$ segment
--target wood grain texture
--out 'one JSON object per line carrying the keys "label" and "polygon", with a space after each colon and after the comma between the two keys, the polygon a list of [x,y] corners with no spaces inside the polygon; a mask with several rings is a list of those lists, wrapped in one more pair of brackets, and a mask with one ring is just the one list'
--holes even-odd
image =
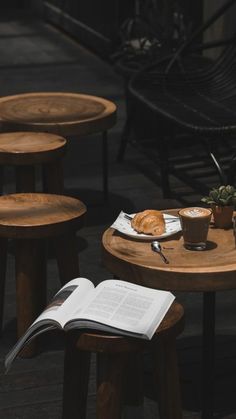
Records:
{"label": "wood grain texture", "polygon": [[75,344],[75,335],[70,333],[66,334],[66,343],[64,361],[63,397],[63,406],[62,419],[68,419],[66,418],[75,419],[79,418],[82,419],[86,419],[87,401],[88,388],[91,353],[88,351],[78,351]]}
{"label": "wood grain texture", "polygon": [[[120,335],[101,333],[103,332],[93,332],[81,333],[75,332],[76,345],[79,350],[88,350],[92,352],[104,352],[111,353],[132,352],[136,352],[145,348],[150,344],[150,341],[136,338],[125,337]],[[183,331],[184,323],[184,310],[181,304],[175,301],[173,303],[155,332],[155,337],[160,337],[162,338],[172,336],[176,336]]]}
{"label": "wood grain texture", "polygon": [[[46,248],[47,240],[37,240],[39,239],[53,237],[59,268],[60,278],[63,284],[79,275],[79,263],[76,242],[76,231],[82,224],[82,220],[86,211],[85,205],[77,199],[59,195],[51,194],[24,193],[0,196],[0,231],[1,243],[5,243],[4,238],[17,238],[15,255],[16,261],[16,289],[17,311],[17,330],[18,338],[22,335],[43,309],[46,304]],[[2,319],[3,305],[3,296],[5,276],[6,252],[4,246],[1,253],[2,258],[1,265],[0,289],[2,292],[0,302],[0,320]],[[33,341],[20,355],[26,357],[34,355],[37,349],[37,341]]]}
{"label": "wood grain texture", "polygon": [[[17,337],[20,338],[46,306],[46,249],[44,240],[16,240],[16,250],[15,254],[16,264],[15,268],[16,282],[17,329]],[[37,338],[21,351],[21,357],[28,357],[34,355],[37,351]]]}
{"label": "wood grain texture", "polygon": [[[134,282],[148,287],[180,291],[216,291],[236,288],[236,251],[234,235],[232,229],[225,230],[215,228],[211,224],[208,235],[207,249],[203,251],[190,251],[185,249],[183,245],[183,239],[181,233],[177,234],[162,241],[163,246],[166,247],[165,254],[170,262],[169,265],[164,264],[160,256],[151,250],[150,241],[143,242],[139,240],[134,240],[127,237],[110,228],[104,233],[102,241],[102,253],[103,261],[107,269],[121,279]],[[165,211],[176,216],[177,210]]]}
{"label": "wood grain texture", "polygon": [[128,353],[122,353],[111,354],[101,353],[97,354],[97,360],[99,369],[99,373],[97,379],[97,388],[96,407],[97,419],[122,419],[123,396],[124,392],[123,390],[125,381],[125,374],[129,360]]}
{"label": "wood grain texture", "polygon": [[102,98],[94,96],[76,93],[56,92],[45,92],[41,93],[25,93],[11,96],[7,96],[0,98],[0,115],[1,131],[8,131],[20,130],[45,131],[55,133],[62,135],[85,135],[106,130],[112,127],[116,121],[116,105],[112,102]]}
{"label": "wood grain texture", "polygon": [[48,237],[65,234],[77,229],[82,226],[86,210],[86,206],[82,202],[75,198],[53,194],[33,193],[22,194],[15,194],[5,195],[0,197],[0,237],[11,238],[35,238]]}
{"label": "wood grain texture", "polygon": [[156,389],[160,418],[167,419],[182,419],[182,414],[181,391],[179,377],[178,361],[177,356],[176,343],[176,339],[173,337],[169,339],[162,339],[156,340],[156,344],[152,345],[153,367],[154,379],[156,383]]}
{"label": "wood grain texture", "polygon": [[5,165],[14,166],[15,172],[15,189],[17,193],[36,192],[36,180],[35,173],[36,165],[41,165],[43,174],[43,191],[58,194],[63,194],[64,189],[63,166],[63,158],[66,152],[67,142],[65,138],[54,134],[34,132],[13,132],[0,134],[0,161],[1,169],[5,170]]}
{"label": "wood grain texture", "polygon": [[[156,383],[163,382],[163,391],[159,394],[160,414],[160,419],[182,419],[182,414],[175,340],[178,334],[182,332],[184,325],[184,309],[179,303],[174,302],[157,329],[153,339],[147,340],[102,333],[71,331],[67,336],[64,370],[63,418],[75,419],[79,417],[85,419],[87,389],[88,385],[88,354],[96,351],[98,362],[96,418],[100,419],[121,418],[122,407],[124,395],[124,385],[127,380],[127,374],[131,373],[128,367],[130,362],[137,354],[147,350],[158,351],[160,358],[157,363],[157,354],[153,358],[153,371]],[[129,382],[138,378],[134,370],[133,377],[129,377]],[[157,379],[157,369],[159,375]],[[134,390],[135,386],[129,390]]]}
{"label": "wood grain texture", "polygon": [[35,132],[12,132],[10,133],[6,133],[0,134],[0,164],[7,165],[32,165],[50,162],[59,158],[65,154],[67,141],[62,136],[47,133]]}

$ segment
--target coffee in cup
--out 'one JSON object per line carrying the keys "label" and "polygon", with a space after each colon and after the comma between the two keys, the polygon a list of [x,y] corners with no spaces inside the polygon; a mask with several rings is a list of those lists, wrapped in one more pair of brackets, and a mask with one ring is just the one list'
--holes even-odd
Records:
{"label": "coffee in cup", "polygon": [[183,237],[184,241],[184,245],[187,249],[192,250],[203,250],[206,248],[206,244],[209,226],[211,219],[212,213],[211,209],[204,208],[198,207],[187,207],[189,208],[184,208],[179,211],[179,216],[181,224]]}

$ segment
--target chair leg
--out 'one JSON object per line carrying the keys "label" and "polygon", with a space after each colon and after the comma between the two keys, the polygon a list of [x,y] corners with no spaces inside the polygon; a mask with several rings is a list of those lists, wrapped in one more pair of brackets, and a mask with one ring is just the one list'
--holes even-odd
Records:
{"label": "chair leg", "polygon": [[224,172],[220,164],[219,158],[217,158],[217,154],[219,155],[218,151],[217,153],[218,144],[214,142],[214,147],[212,144],[208,139],[203,139],[207,154],[210,158],[210,159],[214,166],[218,174],[221,184],[226,184],[226,177]]}
{"label": "chair leg", "polygon": [[223,170],[221,166],[220,165],[219,160],[217,160],[216,155],[211,151],[210,150],[209,155],[210,157],[218,173],[218,174],[221,184],[226,184],[226,178]]}
{"label": "chair leg", "polygon": [[63,398],[63,408],[62,419],[86,419],[86,411],[88,387],[90,363],[90,352],[81,351],[76,348],[76,342],[78,334],[79,333],[67,332],[66,341],[66,346],[64,362]]}
{"label": "chair leg", "polygon": [[180,389],[179,375],[177,357],[175,337],[170,339],[160,339],[153,344],[154,374],[155,375],[154,379],[157,386],[157,390],[159,413],[161,419],[182,419],[182,411]]}
{"label": "chair leg", "polygon": [[69,281],[80,276],[79,263],[79,258],[77,246],[77,241],[75,233],[70,233],[53,239],[53,245],[58,266],[60,279],[62,285],[64,285]]}
{"label": "chair leg", "polygon": [[[26,240],[20,239],[16,241],[16,290],[17,312],[17,329],[18,339],[26,330],[41,312],[45,308],[46,302],[46,261],[44,240],[36,240],[30,239]],[[35,339],[33,342],[28,345],[21,354],[21,356],[28,357],[34,355],[37,349],[37,343]]]}
{"label": "chair leg", "polygon": [[5,286],[6,278],[6,274],[7,254],[7,240],[2,238],[0,240],[0,336],[2,333],[3,318],[4,304]]}
{"label": "chair leg", "polygon": [[116,353],[112,354],[98,353],[97,356],[98,369],[97,386],[97,419],[121,419],[122,408],[123,400],[122,401],[125,368],[127,364],[127,354],[123,353]]}

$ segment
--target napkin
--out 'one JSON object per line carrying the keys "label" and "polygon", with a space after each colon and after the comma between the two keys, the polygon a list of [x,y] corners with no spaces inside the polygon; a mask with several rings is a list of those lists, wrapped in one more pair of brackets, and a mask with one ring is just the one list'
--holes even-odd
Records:
{"label": "napkin", "polygon": [[[131,229],[134,230],[131,228],[131,224],[129,219],[125,218],[125,212],[121,211],[118,216],[117,218],[111,226],[113,228],[123,233],[125,233],[129,234]],[[127,215],[129,215],[128,213]]]}
{"label": "napkin", "polygon": [[125,217],[125,214],[132,217],[136,214],[128,214],[123,211],[121,211],[111,227],[124,234],[133,237],[137,239],[145,239],[164,238],[176,233],[181,230],[180,222],[178,217],[167,214],[164,214],[164,218],[166,219],[166,232],[161,235],[157,236],[153,236],[144,234],[142,233],[138,233],[131,227],[131,223],[130,220]]}

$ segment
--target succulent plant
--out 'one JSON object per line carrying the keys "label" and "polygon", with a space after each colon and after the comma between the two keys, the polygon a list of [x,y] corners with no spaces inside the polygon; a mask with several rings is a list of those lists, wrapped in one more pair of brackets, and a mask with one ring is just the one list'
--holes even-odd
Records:
{"label": "succulent plant", "polygon": [[210,205],[227,206],[234,206],[236,203],[236,190],[234,186],[228,185],[225,186],[223,185],[217,188],[213,188],[211,191],[210,189],[209,196],[202,197],[201,201],[205,203]]}

